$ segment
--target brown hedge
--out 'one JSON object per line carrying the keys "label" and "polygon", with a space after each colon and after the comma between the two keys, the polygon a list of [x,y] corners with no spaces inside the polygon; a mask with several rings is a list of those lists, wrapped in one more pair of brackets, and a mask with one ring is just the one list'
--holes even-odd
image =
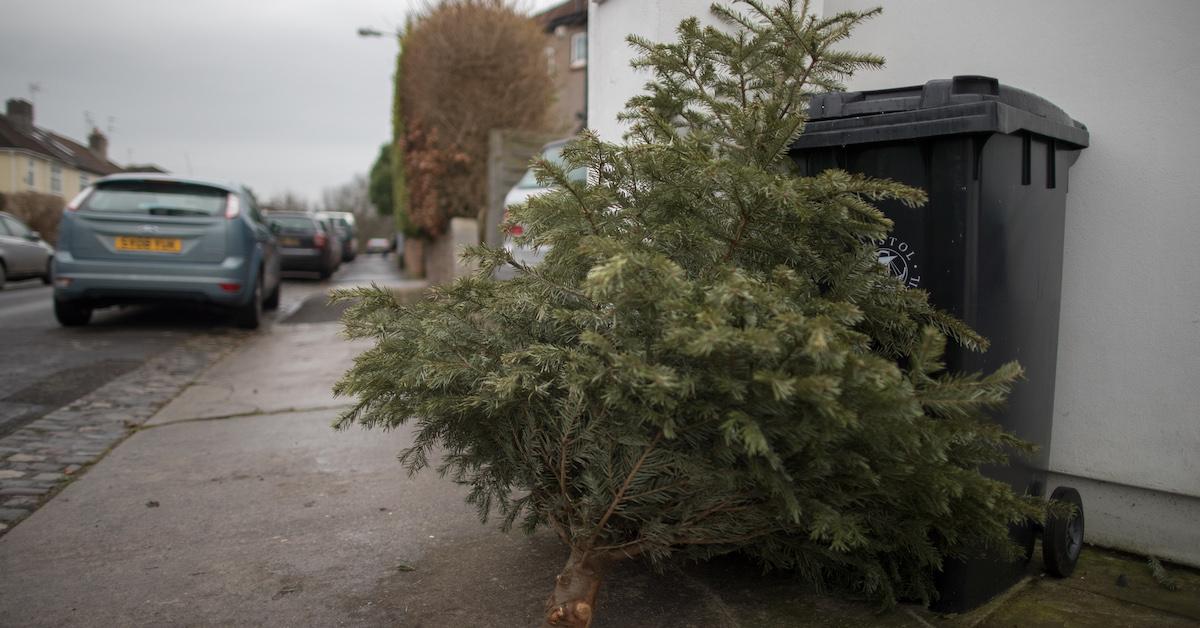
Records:
{"label": "brown hedge", "polygon": [[504,0],[442,0],[415,19],[403,39],[404,51],[401,70],[405,123],[404,153],[409,199],[409,216],[415,229],[432,237],[443,234],[451,217],[476,217],[486,205],[486,175],[489,131],[493,129],[543,130],[553,94],[553,82],[548,73],[543,29]]}

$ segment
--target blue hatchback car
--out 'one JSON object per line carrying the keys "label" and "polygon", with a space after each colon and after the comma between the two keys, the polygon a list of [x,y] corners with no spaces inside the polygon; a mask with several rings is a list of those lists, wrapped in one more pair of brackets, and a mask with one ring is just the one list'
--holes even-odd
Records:
{"label": "blue hatchback car", "polygon": [[276,238],[256,206],[253,197],[243,186],[167,175],[128,174],[103,177],[71,201],[64,212],[53,267],[54,303],[57,320],[64,326],[86,325],[94,308],[134,303],[180,301],[219,306],[232,311],[239,327],[258,328],[264,308],[277,307],[280,295],[280,269]]}

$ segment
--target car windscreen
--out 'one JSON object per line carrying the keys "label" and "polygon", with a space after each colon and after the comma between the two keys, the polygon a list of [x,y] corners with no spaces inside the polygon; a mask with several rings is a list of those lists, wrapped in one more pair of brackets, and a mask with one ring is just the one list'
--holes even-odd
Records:
{"label": "car windscreen", "polygon": [[282,216],[280,217],[269,217],[270,222],[278,226],[279,231],[283,233],[315,233],[318,229],[317,224],[313,219],[300,216]]}
{"label": "car windscreen", "polygon": [[88,197],[80,209],[84,211],[137,213],[157,215],[198,216],[214,216],[223,214],[229,193],[225,190],[197,184],[169,181],[115,181],[97,187]]}
{"label": "car windscreen", "polygon": [[[565,165],[562,156],[562,152],[565,145],[560,144],[558,145],[549,147],[544,150],[541,156],[544,159],[554,164],[561,166]],[[516,186],[518,189],[536,189],[544,187],[537,180],[533,169],[529,168]],[[578,168],[568,173],[568,178],[573,181],[582,181],[586,180],[586,168]]]}

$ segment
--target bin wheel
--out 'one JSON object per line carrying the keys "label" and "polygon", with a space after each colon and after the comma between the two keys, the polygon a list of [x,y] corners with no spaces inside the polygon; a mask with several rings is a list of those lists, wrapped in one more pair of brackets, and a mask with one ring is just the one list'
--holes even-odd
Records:
{"label": "bin wheel", "polygon": [[1047,572],[1056,577],[1065,578],[1071,575],[1077,563],[1082,548],[1084,536],[1084,513],[1081,499],[1077,490],[1069,487],[1057,487],[1051,495],[1051,500],[1075,505],[1075,515],[1069,519],[1057,517],[1053,515],[1048,516],[1044,529],[1042,545],[1044,565]]}

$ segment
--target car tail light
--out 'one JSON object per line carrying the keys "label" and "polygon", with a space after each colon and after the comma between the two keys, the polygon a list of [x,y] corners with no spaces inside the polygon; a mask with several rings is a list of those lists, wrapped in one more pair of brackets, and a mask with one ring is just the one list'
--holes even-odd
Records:
{"label": "car tail light", "polygon": [[[519,236],[523,234],[523,226],[519,224],[514,224],[510,223],[505,226],[505,231],[509,234],[513,236]],[[506,210],[505,212],[503,221],[507,222],[509,218],[509,214]]]}
{"label": "car tail light", "polygon": [[226,292],[231,293],[235,293],[240,291],[241,287],[240,283],[218,283],[220,289]]}
{"label": "car tail light", "polygon": [[94,188],[88,187],[77,194],[65,207],[65,211],[69,212],[73,212],[79,209],[79,208],[90,194]]}
{"label": "car tail light", "polygon": [[240,200],[237,194],[229,194],[227,197],[227,201],[225,209],[225,218],[232,219],[240,215]]}
{"label": "car tail light", "polygon": [[327,235],[321,232],[317,232],[313,238],[314,246],[319,249],[323,249],[326,245],[327,241]]}

